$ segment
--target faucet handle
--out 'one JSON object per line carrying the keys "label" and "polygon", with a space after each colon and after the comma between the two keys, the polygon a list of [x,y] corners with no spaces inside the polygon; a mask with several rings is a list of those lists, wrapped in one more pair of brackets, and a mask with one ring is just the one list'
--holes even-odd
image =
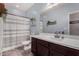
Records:
{"label": "faucet handle", "polygon": [[57,30],[55,33],[56,34],[58,34]]}
{"label": "faucet handle", "polygon": [[64,31],[61,33],[64,34]]}

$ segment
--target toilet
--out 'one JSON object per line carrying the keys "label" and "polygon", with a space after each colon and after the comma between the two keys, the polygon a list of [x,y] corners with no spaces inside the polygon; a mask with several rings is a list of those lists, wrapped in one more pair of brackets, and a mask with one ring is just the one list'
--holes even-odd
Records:
{"label": "toilet", "polygon": [[26,50],[31,49],[31,41],[30,40],[26,41],[22,42],[22,43],[24,47],[23,49]]}

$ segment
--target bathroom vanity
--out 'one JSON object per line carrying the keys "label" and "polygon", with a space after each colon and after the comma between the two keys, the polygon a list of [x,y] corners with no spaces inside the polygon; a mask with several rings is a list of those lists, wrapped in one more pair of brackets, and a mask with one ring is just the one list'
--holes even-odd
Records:
{"label": "bathroom vanity", "polygon": [[31,45],[31,49],[32,53],[36,56],[79,56],[79,40],[75,39],[66,38],[60,39],[62,38],[55,38],[55,37],[51,35],[47,36],[49,35],[33,35],[32,37],[31,35],[32,44]]}

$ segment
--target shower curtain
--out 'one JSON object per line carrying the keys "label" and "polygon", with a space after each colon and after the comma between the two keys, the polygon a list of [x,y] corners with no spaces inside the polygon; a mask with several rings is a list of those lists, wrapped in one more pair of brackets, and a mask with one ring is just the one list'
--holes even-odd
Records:
{"label": "shower curtain", "polygon": [[2,44],[3,36],[3,19],[4,18],[0,17],[0,57],[2,54],[2,50],[1,52],[2,48],[2,46],[3,42]]}
{"label": "shower curtain", "polygon": [[21,46],[24,41],[28,41],[30,37],[30,19],[23,17],[22,17],[15,15],[11,14],[7,14],[7,16],[3,23],[3,35],[2,48],[3,51],[8,50],[15,47]]}

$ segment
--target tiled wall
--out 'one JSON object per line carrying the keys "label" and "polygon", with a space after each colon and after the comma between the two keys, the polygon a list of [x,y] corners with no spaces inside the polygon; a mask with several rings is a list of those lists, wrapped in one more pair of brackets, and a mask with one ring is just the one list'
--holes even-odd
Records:
{"label": "tiled wall", "polygon": [[4,33],[3,37],[4,35],[3,40],[3,48],[6,48],[11,47],[16,45],[23,44],[21,43],[29,39],[30,29],[30,20],[26,18],[21,17],[12,15],[7,15],[7,17],[5,21],[4,20],[4,24],[3,35]]}

